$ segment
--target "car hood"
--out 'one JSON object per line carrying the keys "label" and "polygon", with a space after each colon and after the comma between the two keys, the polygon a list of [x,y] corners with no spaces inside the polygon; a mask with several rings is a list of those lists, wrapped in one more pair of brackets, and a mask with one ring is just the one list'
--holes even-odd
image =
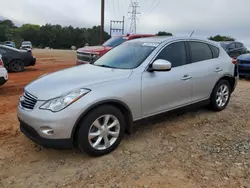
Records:
{"label": "car hood", "polygon": [[105,46],[85,46],[87,47],[80,48],[76,51],[81,52],[87,52],[85,51],[90,52],[97,52],[108,51],[113,48]]}
{"label": "car hood", "polygon": [[75,89],[82,88],[88,88],[92,85],[98,84],[115,80],[128,78],[132,74],[132,70],[113,69],[109,68],[100,67],[88,64],[87,65],[83,65],[67,69],[50,74],[41,77],[35,80],[25,87],[25,91],[26,91],[38,98],[38,100],[46,100],[58,97],[62,95]]}
{"label": "car hood", "polygon": [[250,53],[248,54],[244,54],[239,56],[238,59],[241,60],[246,61],[250,61]]}

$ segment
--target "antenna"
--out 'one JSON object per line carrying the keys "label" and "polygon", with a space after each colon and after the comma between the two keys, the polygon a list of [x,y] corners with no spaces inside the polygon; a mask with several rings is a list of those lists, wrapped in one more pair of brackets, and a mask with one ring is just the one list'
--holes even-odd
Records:
{"label": "antenna", "polygon": [[193,30],[190,36],[191,38],[192,36],[194,33],[194,32]]}

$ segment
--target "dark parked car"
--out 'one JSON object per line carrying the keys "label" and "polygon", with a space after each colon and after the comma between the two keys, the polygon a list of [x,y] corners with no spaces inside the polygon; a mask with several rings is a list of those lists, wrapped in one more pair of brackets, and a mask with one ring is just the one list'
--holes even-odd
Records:
{"label": "dark parked car", "polygon": [[228,53],[230,57],[236,58],[240,55],[245,54],[247,52],[247,48],[245,47],[243,43],[234,41],[224,41],[220,42],[221,45],[227,53]]}
{"label": "dark parked car", "polygon": [[19,50],[15,48],[9,47],[4,45],[0,45],[0,54],[2,54],[2,57],[5,68],[9,71],[14,72],[20,72],[24,70],[24,67],[30,66],[34,66],[36,62],[36,58],[34,56],[33,58],[32,52],[29,52],[25,50]]}
{"label": "dark parked car", "polygon": [[250,76],[250,53],[242,55],[237,58],[239,74],[241,77],[246,76]]}

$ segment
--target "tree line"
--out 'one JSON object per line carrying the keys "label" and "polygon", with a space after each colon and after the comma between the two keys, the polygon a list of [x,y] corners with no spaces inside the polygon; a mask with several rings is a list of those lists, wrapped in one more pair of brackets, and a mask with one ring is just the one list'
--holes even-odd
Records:
{"label": "tree line", "polygon": [[[100,44],[100,26],[95,26],[91,28],[78,28],[80,27],[75,28],[71,26],[67,26],[63,27],[60,25],[55,25],[47,24],[42,26],[31,24],[24,24],[20,27],[15,26],[15,24],[10,20],[4,20],[0,22],[0,42],[9,41],[14,41],[16,44],[16,46],[20,46],[21,41],[31,41],[34,46],[42,48],[49,47],[59,49],[68,49],[72,46],[76,46],[78,48],[83,46],[87,43],[90,45],[96,45]],[[110,37],[106,31],[104,35],[104,40],[108,40]]]}
{"label": "tree line", "polygon": [[[76,46],[76,48],[83,47],[87,42],[91,46],[100,44],[100,26],[95,26],[91,28],[78,28],[80,27],[75,28],[71,26],[67,26],[55,25],[47,24],[42,26],[31,24],[24,24],[18,28],[11,20],[0,20],[0,42],[9,41],[14,41],[17,47],[19,47],[22,41],[32,41],[33,46],[41,48],[48,47],[59,49],[68,49],[72,46]],[[207,39],[215,41],[235,41],[235,39],[231,37],[227,36],[215,35],[217,36],[212,36]],[[160,31],[155,35],[162,36],[173,36],[173,34],[169,32],[164,31]],[[104,38],[105,41],[109,39],[110,35],[105,31]]]}

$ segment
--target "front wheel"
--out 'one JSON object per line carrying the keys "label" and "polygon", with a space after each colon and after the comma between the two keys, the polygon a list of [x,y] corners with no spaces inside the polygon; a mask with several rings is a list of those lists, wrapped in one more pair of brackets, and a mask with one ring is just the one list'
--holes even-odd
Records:
{"label": "front wheel", "polygon": [[108,105],[104,105],[97,108],[88,113],[82,120],[80,123],[79,128],[77,132],[77,141],[79,149],[83,151],[92,156],[100,156],[109,153],[115,149],[120,143],[124,135],[125,125],[124,117],[120,110],[112,106]]}
{"label": "front wheel", "polygon": [[231,90],[232,90],[230,85],[228,81],[226,80],[220,80],[216,85],[213,90],[212,94],[210,98],[210,105],[212,109],[212,110],[217,111],[221,111],[225,109],[229,102],[231,95]]}

